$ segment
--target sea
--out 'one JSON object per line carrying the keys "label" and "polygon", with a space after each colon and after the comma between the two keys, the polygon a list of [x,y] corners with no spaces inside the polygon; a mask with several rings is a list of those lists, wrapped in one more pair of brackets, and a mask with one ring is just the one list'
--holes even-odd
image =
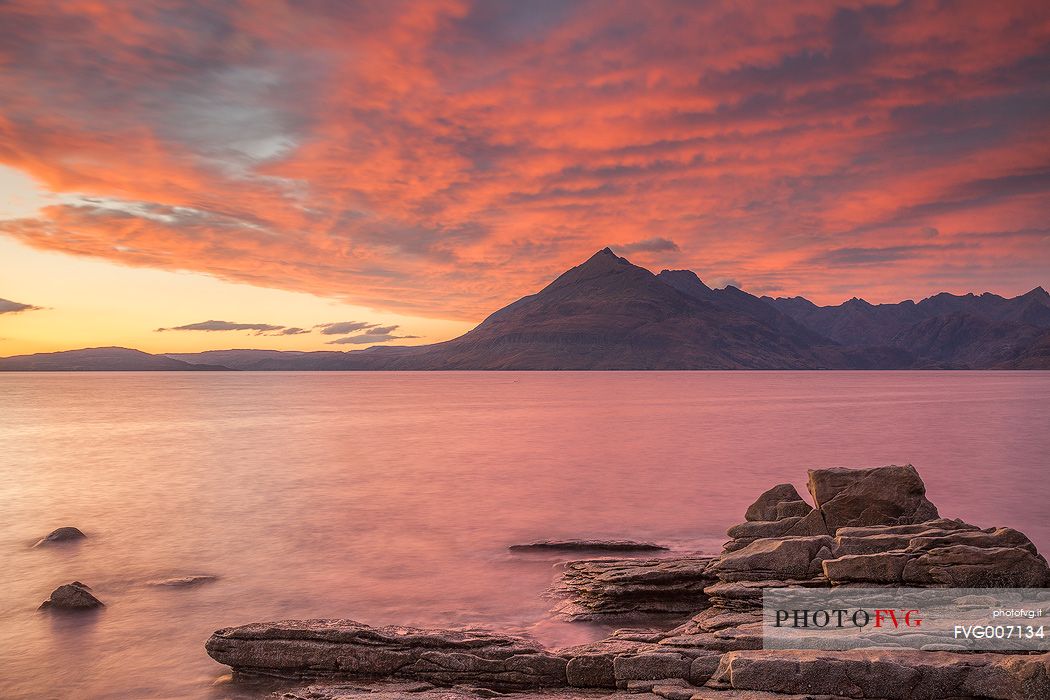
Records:
{"label": "sea", "polygon": [[[719,553],[726,528],[743,520],[745,508],[769,486],[790,481],[804,494],[808,468],[914,464],[942,515],[986,526],[1010,526],[1027,533],[1042,551],[1050,550],[1047,479],[1050,468],[1050,372],[810,372],[0,373],[0,698],[256,698],[272,692],[270,685],[238,683],[205,653],[204,643],[216,628],[287,618],[349,618],[373,625],[476,626],[533,636],[553,647],[599,639],[609,628],[558,619],[548,590],[569,554],[510,552],[508,545],[552,538],[626,538],[664,543],[673,552]],[[95,613],[61,614],[36,609],[55,587],[74,580],[85,582],[106,605]],[[35,541],[62,525],[79,527],[88,537],[78,543],[34,548]],[[195,587],[157,586],[157,582],[185,576],[216,577]]]}

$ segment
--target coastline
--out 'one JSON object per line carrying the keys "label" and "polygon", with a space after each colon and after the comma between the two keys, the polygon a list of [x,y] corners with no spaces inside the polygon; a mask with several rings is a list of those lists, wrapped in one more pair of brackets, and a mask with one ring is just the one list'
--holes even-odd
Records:
{"label": "coastline", "polygon": [[986,653],[974,650],[947,650],[931,642],[917,649],[883,641],[872,648],[836,650],[763,649],[762,591],[794,586],[821,589],[856,586],[985,589],[994,582],[996,588],[1044,588],[1050,585],[1050,568],[1026,536],[1009,528],[985,528],[940,517],[914,467],[810,470],[809,489],[815,505],[808,505],[788,483],[765,491],[749,509],[744,522],[729,529],[730,540],[719,557],[689,559],[694,566],[681,569],[682,559],[603,558],[577,561],[561,591],[592,615],[616,616],[674,602],[688,602],[694,612],[687,621],[669,630],[621,629],[602,641],[566,649],[546,649],[528,640],[480,630],[421,630],[401,627],[375,628],[348,620],[311,620],[256,624],[218,630],[206,644],[209,655],[234,669],[234,678],[252,676],[299,678],[308,684],[279,697],[332,700],[366,694],[427,698],[488,697],[508,692],[535,698],[616,697],[622,692],[650,694],[671,700],[844,697],[899,699],[982,697],[1015,700],[1050,696],[1050,652]]}

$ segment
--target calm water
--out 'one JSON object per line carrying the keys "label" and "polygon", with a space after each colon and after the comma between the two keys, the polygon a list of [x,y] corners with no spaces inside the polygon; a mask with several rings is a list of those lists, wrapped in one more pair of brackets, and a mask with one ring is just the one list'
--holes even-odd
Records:
{"label": "calm water", "polygon": [[[941,512],[986,526],[1008,524],[1027,532],[1042,550],[1050,549],[1045,490],[1050,441],[1050,373],[684,373],[282,373],[0,374],[0,696],[6,698],[220,698],[259,694],[222,681],[226,669],[208,659],[202,644],[216,627],[291,617],[348,617],[374,624],[452,625],[474,623],[531,633],[552,645],[585,642],[601,630],[551,621],[542,593],[554,577],[554,558],[509,554],[506,545],[538,538],[587,536],[653,539],[684,549],[718,551],[726,527],[736,522],[757,494],[776,482],[791,481],[804,490],[806,468],[914,462]],[[99,614],[56,616],[35,610],[55,586],[77,578],[109,604]],[[30,549],[35,539],[63,524],[79,526],[90,539],[72,547]],[[215,574],[220,580],[189,590],[147,586],[153,579],[190,574]]]}

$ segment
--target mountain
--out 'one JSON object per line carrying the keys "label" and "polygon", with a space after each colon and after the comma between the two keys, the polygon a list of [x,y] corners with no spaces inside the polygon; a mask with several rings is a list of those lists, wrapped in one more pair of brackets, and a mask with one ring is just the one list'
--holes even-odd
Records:
{"label": "mountain", "polygon": [[136,350],[117,347],[103,347],[59,352],[14,356],[0,359],[0,371],[190,371],[229,370],[226,367],[191,363],[159,355],[154,355]]}
{"label": "mountain", "polygon": [[495,312],[467,334],[446,342],[414,347],[375,346],[364,350],[299,352],[264,350],[225,350],[157,356],[116,347],[0,359],[0,369],[120,369],[143,370],[228,369],[265,371],[288,370],[523,370],[742,369],[1050,369],[1050,295],[1040,287],[1011,300],[991,293],[960,296],[944,293],[920,301],[873,305],[857,297],[836,306],[818,306],[804,298],[759,298],[733,286],[713,290],[689,270],[664,270],[656,275],[605,249],[561,275],[541,290]]}
{"label": "mountain", "polygon": [[897,336],[916,324],[939,317],[962,314],[973,316],[984,321],[1020,324],[1050,329],[1050,295],[1040,286],[1023,295],[1009,299],[991,293],[959,295],[941,293],[916,303],[909,300],[894,304],[874,305],[856,297],[836,306],[817,306],[803,297],[783,298],[762,297],[763,301],[819,334],[844,345],[853,346],[893,345]]}
{"label": "mountain", "polygon": [[421,348],[376,350],[370,357],[354,356],[361,367],[393,369],[624,370],[629,369],[795,369],[849,365],[831,343],[785,317],[781,320],[796,332],[787,334],[762,315],[778,317],[752,296],[756,313],[740,313],[732,304],[686,291],[614,254],[608,247],[560,276],[536,294],[527,296],[492,314],[474,329],[457,339]]}
{"label": "mountain", "polygon": [[920,322],[899,333],[893,340],[894,345],[907,350],[917,358],[912,367],[919,368],[973,369],[990,368],[1011,368],[1023,362],[1035,344],[1050,338],[1050,331],[1032,325],[993,320],[969,313],[953,313],[932,317]]}
{"label": "mountain", "polygon": [[489,316],[473,330],[454,340],[420,347],[379,347],[344,353],[269,353],[261,350],[170,355],[182,360],[215,362],[240,369],[356,369],[429,370],[482,369],[486,370],[755,369],[835,367],[854,366],[838,347],[756,298],[741,291],[710,290],[689,271],[665,271],[658,276],[605,249],[563,274],[535,294],[524,297]]}
{"label": "mountain", "polygon": [[712,289],[703,283],[694,272],[687,270],[663,270],[656,277],[679,291],[692,297],[706,301],[727,310],[746,315],[774,327],[781,333],[792,337],[797,342],[815,345],[828,345],[827,338],[813,331],[787,314],[758,298],[731,285],[721,289]]}

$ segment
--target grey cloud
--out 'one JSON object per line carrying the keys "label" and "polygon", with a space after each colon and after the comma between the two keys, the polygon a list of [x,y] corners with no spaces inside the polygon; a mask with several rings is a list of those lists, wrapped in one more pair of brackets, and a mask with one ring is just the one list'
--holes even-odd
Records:
{"label": "grey cloud", "polygon": [[678,252],[681,248],[672,240],[660,237],[654,237],[646,239],[618,245],[614,246],[618,251],[627,254],[637,252]]}
{"label": "grey cloud", "polygon": [[306,334],[310,332],[309,330],[297,327],[289,327],[285,328],[275,335],[291,335]]}
{"label": "grey cloud", "polygon": [[398,324],[388,326],[377,326],[370,328],[367,332],[355,335],[351,335],[334,340],[329,342],[329,344],[350,344],[355,345],[384,343],[391,340],[416,338],[419,336],[407,335],[396,335],[392,334],[399,328]]}
{"label": "grey cloud", "polygon": [[156,332],[171,331],[241,331],[245,330],[256,331],[256,334],[278,331],[284,332],[287,328],[281,325],[257,323],[240,323],[217,320],[208,320],[208,321],[167,328],[157,328]]}
{"label": "grey cloud", "polygon": [[965,243],[952,243],[943,245],[927,244],[878,247],[849,247],[830,250],[810,258],[808,262],[821,265],[830,265],[857,266],[879,264],[914,258],[924,254],[973,246]]}
{"label": "grey cloud", "polygon": [[365,322],[353,321],[331,323],[321,324],[315,327],[320,329],[321,334],[326,335],[344,335],[362,330],[376,328],[379,324]]}
{"label": "grey cloud", "polygon": [[42,307],[35,306],[16,302],[4,299],[0,299],[0,314],[11,313],[17,313],[34,310],[40,310]]}

